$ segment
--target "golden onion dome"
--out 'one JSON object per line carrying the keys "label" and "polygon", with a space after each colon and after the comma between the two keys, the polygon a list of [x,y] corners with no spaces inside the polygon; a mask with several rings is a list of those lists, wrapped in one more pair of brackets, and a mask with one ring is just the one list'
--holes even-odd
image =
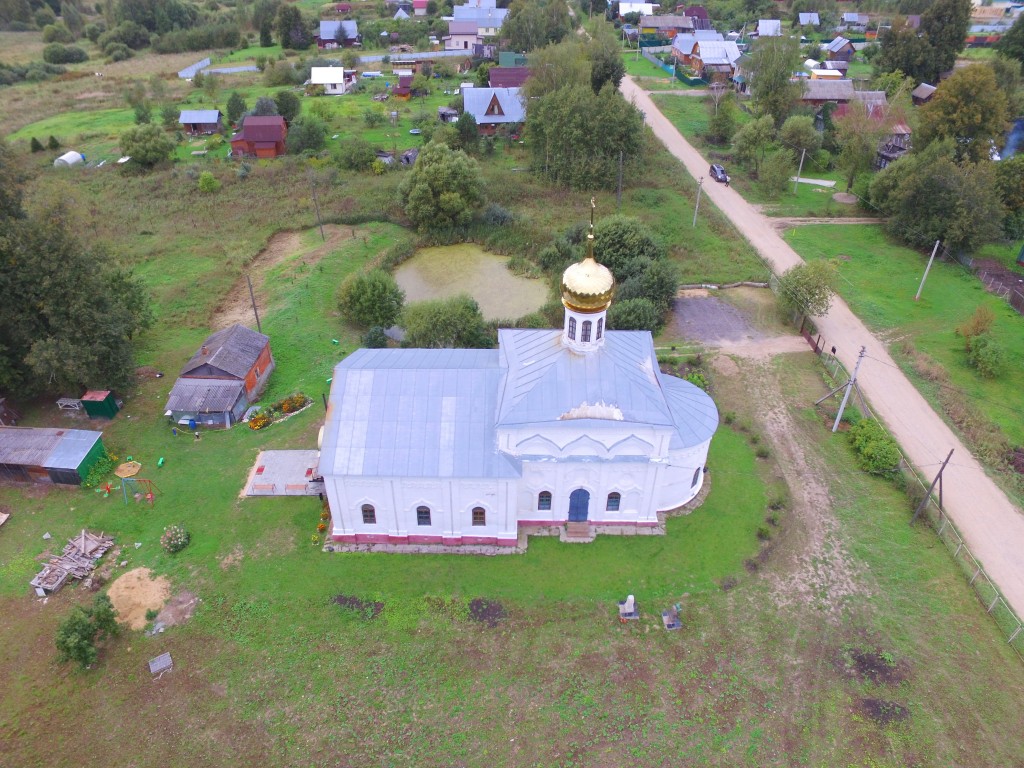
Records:
{"label": "golden onion dome", "polygon": [[561,290],[563,304],[569,309],[586,313],[606,310],[610,306],[615,290],[615,280],[610,270],[596,261],[593,255],[593,234],[589,234],[587,254],[583,260],[568,267],[563,274]]}

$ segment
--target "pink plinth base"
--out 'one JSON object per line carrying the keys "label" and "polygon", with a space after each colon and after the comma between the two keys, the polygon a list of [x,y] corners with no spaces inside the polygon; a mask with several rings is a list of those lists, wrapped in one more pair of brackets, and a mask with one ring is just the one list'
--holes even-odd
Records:
{"label": "pink plinth base", "polygon": [[333,535],[329,537],[333,542],[346,543],[385,544],[415,545],[419,544],[440,545],[455,547],[467,545],[514,547],[519,543],[516,538],[501,538],[493,536],[478,536],[446,537],[431,535],[419,535],[399,536],[384,534],[360,534],[351,534]]}
{"label": "pink plinth base", "polygon": [[[609,520],[602,521],[594,520],[581,521],[594,526],[628,526],[633,525],[639,527],[655,527],[659,525],[659,521],[649,521]],[[567,524],[567,520],[564,519],[560,520],[518,520],[518,526],[559,526]]]}

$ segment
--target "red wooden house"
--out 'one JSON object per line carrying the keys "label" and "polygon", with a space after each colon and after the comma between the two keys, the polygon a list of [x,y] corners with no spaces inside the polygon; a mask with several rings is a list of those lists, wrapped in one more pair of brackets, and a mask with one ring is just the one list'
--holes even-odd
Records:
{"label": "red wooden house", "polygon": [[285,153],[285,141],[287,133],[287,128],[284,118],[280,116],[256,116],[250,115],[245,118],[241,130],[231,140],[232,154],[242,156],[253,156],[259,158],[273,158]]}

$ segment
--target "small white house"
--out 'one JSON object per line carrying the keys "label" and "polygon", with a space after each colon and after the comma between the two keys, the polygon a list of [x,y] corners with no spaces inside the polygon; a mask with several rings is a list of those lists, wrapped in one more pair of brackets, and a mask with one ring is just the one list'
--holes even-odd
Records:
{"label": "small white house", "polygon": [[85,157],[81,153],[74,151],[69,151],[58,157],[54,162],[54,167],[69,167],[84,163]]}
{"label": "small white house", "polygon": [[329,95],[344,95],[356,80],[356,70],[346,70],[342,67],[311,67],[310,85],[322,85],[325,89],[325,93]]}

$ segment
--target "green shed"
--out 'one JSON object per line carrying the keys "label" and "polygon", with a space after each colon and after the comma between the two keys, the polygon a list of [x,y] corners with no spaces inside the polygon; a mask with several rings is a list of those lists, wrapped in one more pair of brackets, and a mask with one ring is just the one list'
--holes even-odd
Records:
{"label": "green shed", "polygon": [[119,406],[117,401],[111,391],[97,391],[89,390],[81,398],[83,408],[90,418],[104,418],[111,419],[115,417],[119,410]]}

